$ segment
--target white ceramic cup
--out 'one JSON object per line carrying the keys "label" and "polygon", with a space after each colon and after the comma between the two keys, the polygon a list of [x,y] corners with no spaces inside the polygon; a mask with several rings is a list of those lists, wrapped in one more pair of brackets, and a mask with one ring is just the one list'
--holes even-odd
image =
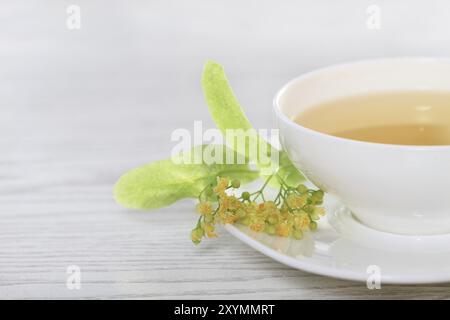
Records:
{"label": "white ceramic cup", "polygon": [[325,191],[339,197],[349,208],[357,219],[372,228],[392,233],[422,235],[450,233],[450,146],[417,146],[395,145],[365,142],[336,137],[306,128],[292,121],[293,117],[303,110],[315,107],[318,103],[347,96],[373,92],[403,90],[441,90],[450,91],[450,59],[440,58],[389,58],[350,63],[324,68],[304,75],[291,81],[279,91],[274,100],[275,112],[280,133],[282,146],[296,167],[302,171],[312,182]]}

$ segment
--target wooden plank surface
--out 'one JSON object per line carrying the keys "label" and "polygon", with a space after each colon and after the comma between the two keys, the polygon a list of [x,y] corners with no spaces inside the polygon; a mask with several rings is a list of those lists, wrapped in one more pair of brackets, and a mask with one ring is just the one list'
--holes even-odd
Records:
{"label": "wooden plank surface", "polygon": [[[248,15],[256,8],[254,4],[242,5],[242,11],[232,10],[242,2],[228,1],[231,7],[209,1],[173,2],[179,10],[173,10],[163,1],[111,3],[103,1],[80,1],[82,12],[82,30],[68,31],[65,26],[67,3],[29,1],[27,6],[11,1],[2,5],[0,60],[0,298],[147,298],[151,299],[184,298],[259,298],[276,299],[357,298],[450,298],[449,285],[407,286],[383,286],[381,290],[369,291],[364,284],[322,277],[294,270],[275,262],[241,243],[223,231],[220,237],[195,248],[188,239],[196,218],[191,201],[182,201],[170,207],[147,213],[126,210],[115,204],[112,195],[113,184],[123,172],[138,165],[168,156],[173,145],[169,134],[176,128],[192,128],[194,120],[204,120],[205,127],[212,126],[203,101],[199,83],[202,63],[208,58],[215,58],[226,65],[235,88],[253,123],[260,128],[272,127],[271,100],[276,90],[285,82],[302,72],[337,61],[355,58],[356,51],[330,54],[313,45],[324,40],[311,40],[304,28],[311,22],[309,15],[320,16],[323,21],[316,33],[335,43],[337,34],[360,41],[370,47],[376,40],[364,38],[364,24],[358,25],[360,17],[350,17],[344,25],[350,29],[332,29],[329,18],[341,11],[321,12],[325,4],[306,10],[301,2],[287,1],[282,12],[289,12],[298,5],[298,21],[291,14],[288,26],[276,24],[282,13],[273,1],[264,1],[258,16],[248,20]],[[66,268],[76,264],[81,270],[81,290],[68,290]],[[288,40],[294,35],[303,40],[302,44]],[[386,51],[375,45],[375,55]],[[278,39],[281,31],[287,38]]]}

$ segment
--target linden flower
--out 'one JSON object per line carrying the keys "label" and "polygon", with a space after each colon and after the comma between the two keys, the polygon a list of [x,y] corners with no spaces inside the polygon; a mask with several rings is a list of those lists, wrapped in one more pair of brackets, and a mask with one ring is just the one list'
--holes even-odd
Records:
{"label": "linden flower", "polygon": [[243,209],[248,217],[252,217],[257,215],[257,208],[250,203],[251,204],[245,204],[243,208]]}
{"label": "linden flower", "polygon": [[279,236],[284,237],[288,237],[291,231],[291,227],[286,223],[281,223],[276,226],[276,232]]}
{"label": "linden flower", "polygon": [[304,230],[308,228],[310,224],[311,221],[307,214],[303,215],[301,215],[297,217],[294,219],[294,223],[295,227],[299,230]]}
{"label": "linden flower", "polygon": [[224,196],[219,199],[220,210],[223,211],[225,211],[229,209],[231,202],[230,198],[229,196],[225,194]]}
{"label": "linden flower", "polygon": [[304,206],[307,202],[307,195],[303,195],[299,196],[294,194],[292,194],[288,196],[286,200],[289,206],[290,207],[294,209],[300,208]]}
{"label": "linden flower", "polygon": [[316,190],[318,191],[314,191],[312,195],[312,201],[315,203],[322,202],[324,196],[324,192],[321,190]]}
{"label": "linden flower", "polygon": [[245,207],[246,211],[250,213],[256,213],[258,208],[258,204],[256,202],[252,201],[252,202],[247,203]]}
{"label": "linden flower", "polygon": [[279,209],[280,213],[280,216],[284,218],[285,218],[290,214],[288,209],[287,206],[286,207],[284,203],[283,206]]}
{"label": "linden flower", "polygon": [[300,230],[294,230],[292,235],[295,239],[299,240],[303,238],[303,232]]}
{"label": "linden flower", "polygon": [[236,213],[240,219],[243,218],[245,218],[247,215],[247,213],[244,208],[240,208],[236,210]]}
{"label": "linden flower", "polygon": [[256,220],[254,222],[253,220],[249,226],[250,229],[256,232],[260,232],[264,230],[265,225],[264,221]]}
{"label": "linden flower", "polygon": [[[295,239],[302,239],[304,230],[315,230],[319,227],[315,221],[325,214],[325,208],[316,206],[322,204],[324,195],[323,190],[312,190],[303,185],[299,185],[295,188],[283,183],[276,198],[272,201],[266,201],[263,192],[267,181],[261,189],[252,193],[245,191],[241,192],[239,198],[232,193],[241,186],[239,180],[230,181],[225,178],[217,178],[217,184],[214,188],[210,185],[202,191],[199,196],[200,202],[197,206],[197,210],[200,214],[196,228],[191,233],[191,240],[198,245],[204,237],[211,238],[217,236],[215,229],[215,224],[233,224],[237,222],[248,227],[255,232],[264,232],[270,235],[276,235],[282,237],[291,237]],[[208,201],[213,194],[217,195],[217,205]],[[261,197],[262,201],[256,202]]]}
{"label": "linden flower", "polygon": [[238,215],[231,212],[225,212],[221,214],[221,219],[224,224],[232,224],[239,220],[239,216]]}
{"label": "linden flower", "polygon": [[228,179],[224,178],[220,178],[217,183],[217,186],[213,189],[214,193],[218,194],[219,195],[223,195],[225,191],[229,184],[229,183]]}
{"label": "linden flower", "polygon": [[229,180],[226,178],[220,178],[218,182],[218,186],[222,187],[220,188],[224,188],[228,187],[229,183]]}
{"label": "linden flower", "polygon": [[251,223],[251,218],[247,216],[240,220],[240,223],[246,226],[249,226]]}
{"label": "linden flower", "polygon": [[279,222],[279,218],[280,219],[278,214],[272,214],[268,216],[267,221],[269,224],[274,225]]}
{"label": "linden flower", "polygon": [[297,186],[296,190],[300,193],[302,193],[302,194],[307,192],[308,190],[308,189],[305,185],[301,184]]}
{"label": "linden flower", "polygon": [[225,198],[227,199],[228,205],[227,203],[229,210],[236,210],[242,208],[243,204],[234,196],[229,196]]}
{"label": "linden flower", "polygon": [[210,224],[214,224],[216,219],[215,220],[215,215],[213,214],[208,214],[203,216],[204,218],[204,222]]}
{"label": "linden flower", "polygon": [[293,194],[289,195],[286,199],[286,204],[291,208],[296,208],[295,203],[295,201],[296,195]]}
{"label": "linden flower", "polygon": [[213,212],[213,208],[211,203],[209,202],[201,202],[197,204],[197,212],[201,214],[202,215],[207,215],[212,213]]}
{"label": "linden flower", "polygon": [[279,212],[277,207],[273,201],[266,201],[258,205],[257,209],[258,213],[267,216],[273,214],[278,214],[278,212]]}
{"label": "linden flower", "polygon": [[227,196],[225,190],[220,190],[216,188],[218,187],[214,188],[214,192],[217,196],[219,200],[222,199]]}
{"label": "linden flower", "polygon": [[273,201],[266,201],[262,204],[264,204],[264,208],[270,211],[278,210],[277,206],[276,205]]}
{"label": "linden flower", "polygon": [[202,236],[203,238],[204,233],[203,229],[199,228],[196,228],[192,230],[191,235],[191,239],[194,244],[199,244],[201,242]]}
{"label": "linden flower", "polygon": [[314,210],[314,214],[316,214],[320,216],[324,216],[326,212],[325,208],[321,207],[316,207]]}
{"label": "linden flower", "polygon": [[276,234],[276,230],[275,226],[271,225],[266,225],[264,230],[267,234],[272,235]]}
{"label": "linden flower", "polygon": [[[222,216],[228,212],[232,212],[232,213],[236,212],[243,207],[243,205],[237,198],[233,196],[229,196],[225,195],[224,197],[219,200],[219,207],[218,211],[221,216]],[[237,218],[240,215],[236,214]]]}
{"label": "linden flower", "polygon": [[204,228],[206,236],[210,238],[217,237],[217,234],[215,233],[215,229],[213,225],[207,224],[206,224]]}

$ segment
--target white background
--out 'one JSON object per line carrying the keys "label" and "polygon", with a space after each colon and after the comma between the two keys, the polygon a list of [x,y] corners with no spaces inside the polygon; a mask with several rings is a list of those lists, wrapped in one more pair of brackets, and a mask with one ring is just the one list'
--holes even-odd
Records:
{"label": "white background", "polygon": [[[316,276],[287,268],[252,250],[227,234],[194,248],[188,238],[196,218],[191,201],[184,201],[168,208],[146,213],[125,210],[115,204],[112,195],[113,184],[123,172],[143,163],[168,157],[171,149],[170,134],[176,128],[192,128],[194,120],[205,120],[205,126],[212,126],[203,98],[199,82],[203,63],[208,59],[215,59],[225,66],[232,84],[252,123],[258,128],[273,127],[271,104],[273,95],[284,83],[303,72],[334,63],[366,58],[406,55],[448,55],[450,47],[450,4],[446,1],[249,1],[225,0],[156,1],[3,1],[0,5],[0,298],[344,298],[403,297],[450,298],[449,285],[412,287],[386,286],[377,291],[370,291],[362,284]],[[81,290],[67,290],[66,285],[66,267],[77,264],[82,270]],[[371,3],[381,7],[381,30],[368,30],[366,9]],[[72,3],[81,7],[81,30],[68,30],[66,9]]]}

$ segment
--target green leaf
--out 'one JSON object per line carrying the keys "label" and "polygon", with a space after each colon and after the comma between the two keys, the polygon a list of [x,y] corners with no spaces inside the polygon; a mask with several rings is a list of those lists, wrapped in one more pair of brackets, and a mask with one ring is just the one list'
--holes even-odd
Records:
{"label": "green leaf", "polygon": [[[210,61],[205,64],[202,79],[202,86],[206,101],[211,115],[216,125],[221,131],[226,139],[226,130],[242,130],[245,132],[253,127],[244,113],[228,82],[223,68],[220,64]],[[255,135],[250,135],[246,141],[244,156],[248,158],[249,154],[249,144],[258,145],[268,151],[267,153],[270,154],[272,146],[259,136]],[[238,148],[237,141],[227,141],[227,145],[234,150],[239,152]],[[259,164],[258,159],[250,159]]]}
{"label": "green leaf", "polygon": [[[202,77],[202,86],[207,104],[211,115],[216,125],[224,134],[227,129],[241,129],[245,131],[253,127],[244,113],[237,99],[234,94],[225,74],[223,67],[219,64],[209,60],[205,65]],[[286,152],[280,151],[279,158],[279,175],[287,179],[289,184],[295,185],[305,180],[301,172],[297,170],[287,156]],[[259,137],[257,140],[249,140],[248,143],[267,144],[266,150],[270,153],[273,147],[263,139]],[[230,147],[237,151],[236,145],[232,143],[228,142]],[[259,159],[251,159],[257,163]]]}
{"label": "green leaf", "polygon": [[224,135],[226,129],[241,129],[245,130],[253,128],[243,111],[232,90],[229,84],[222,66],[214,61],[209,61],[205,64],[202,79],[202,86],[207,104],[211,115],[216,125],[222,132]]}
{"label": "green leaf", "polygon": [[[128,208],[141,209],[151,209],[163,207],[171,204],[183,198],[194,198],[209,184],[215,183],[217,176],[240,179],[243,183],[252,181],[259,177],[258,172],[250,169],[247,164],[236,165],[216,164],[209,165],[205,164],[175,164],[172,158],[147,164],[132,170],[122,176],[115,185],[114,194],[116,201],[120,204]],[[193,149],[192,153],[199,148],[203,151],[206,146],[200,146]]]}

